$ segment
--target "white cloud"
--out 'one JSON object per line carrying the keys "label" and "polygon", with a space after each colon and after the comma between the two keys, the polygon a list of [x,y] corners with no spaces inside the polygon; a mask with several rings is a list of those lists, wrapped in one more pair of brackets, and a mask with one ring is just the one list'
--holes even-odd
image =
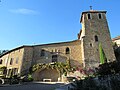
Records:
{"label": "white cloud", "polygon": [[10,12],[14,13],[23,14],[27,14],[25,15],[30,14],[36,14],[40,13],[34,10],[23,8],[19,9],[13,9],[9,10]]}

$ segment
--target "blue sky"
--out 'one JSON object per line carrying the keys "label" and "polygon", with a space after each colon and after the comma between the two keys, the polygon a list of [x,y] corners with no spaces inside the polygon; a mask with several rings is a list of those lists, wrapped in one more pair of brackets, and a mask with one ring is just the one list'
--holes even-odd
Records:
{"label": "blue sky", "polygon": [[109,27],[111,34],[112,38],[117,36],[120,35],[120,12],[119,7],[120,1],[118,0],[70,0],[1,0],[0,5],[0,39],[1,43],[0,44],[0,48],[1,50],[6,49],[10,49],[23,45],[28,45],[41,44],[58,42],[69,41],[77,39],[77,34],[81,28],[81,24],[79,23],[80,17],[82,11],[88,11],[90,6],[92,5],[94,10],[106,10],[107,12],[107,16]]}

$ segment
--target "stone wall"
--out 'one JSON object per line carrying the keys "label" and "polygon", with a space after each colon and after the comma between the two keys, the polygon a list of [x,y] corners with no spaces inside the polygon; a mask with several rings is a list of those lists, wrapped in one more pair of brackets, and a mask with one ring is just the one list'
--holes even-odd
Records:
{"label": "stone wall", "polygon": [[[102,45],[102,47],[104,51],[108,61],[112,61],[115,60],[114,51],[113,53],[112,43],[109,30],[108,25],[106,18],[105,12],[100,13],[102,14],[102,19],[99,19],[98,16],[99,10],[98,12],[96,11],[92,11],[94,12],[90,11],[92,12],[87,12],[83,14],[82,21],[82,29],[84,33],[84,37],[82,38],[83,44],[84,59],[86,63],[86,66],[89,67],[94,66],[98,66],[100,62],[99,51],[99,43],[103,44]],[[88,13],[90,13],[91,17],[91,19],[88,19],[87,17]],[[95,36],[99,37],[98,38],[98,41],[95,41]]]}
{"label": "stone wall", "polygon": [[[1,57],[1,58],[3,61],[2,65],[0,65],[1,66],[6,66],[7,68],[7,70],[16,68],[17,70],[18,68],[17,73],[21,73],[21,70],[22,66],[21,68],[22,64],[23,56],[24,52],[24,48],[19,48],[21,49],[12,50],[14,51],[9,52]],[[12,62],[11,60],[12,58]],[[11,63],[11,64],[10,65],[10,63]],[[8,72],[7,73],[8,75]]]}
{"label": "stone wall", "polygon": [[119,47],[120,45],[120,39],[112,41],[115,42]]}
{"label": "stone wall", "polygon": [[21,72],[24,74],[29,72],[29,69],[31,66],[33,58],[33,47],[24,47],[24,52],[23,59],[22,63]]}
{"label": "stone wall", "polygon": [[[76,41],[67,42],[63,43],[59,43],[46,45],[42,45],[34,46],[34,54],[33,59],[34,57],[33,64],[42,63],[51,63],[52,61],[52,55],[56,55],[58,56],[58,60],[56,61],[61,62],[66,62],[67,59],[70,59],[71,65],[74,66],[80,65],[82,64],[82,60],[81,45],[80,47],[81,43],[80,40],[76,40]],[[41,50],[45,50],[45,56],[40,56],[41,54]],[[66,50],[67,46],[70,50],[70,54],[66,54]]]}
{"label": "stone wall", "polygon": [[[66,63],[66,60],[70,60],[71,67],[72,66],[76,66],[74,67],[81,66],[83,62],[82,61],[81,44],[80,40],[76,40],[74,41],[58,43],[49,44],[41,45],[31,46],[27,46],[19,47],[10,51],[1,57],[1,58],[3,61],[2,65],[0,65],[1,66],[6,66],[8,70],[11,69],[17,68],[18,69],[18,73],[20,73],[24,74],[29,72],[29,69],[32,65],[40,63],[52,63],[52,55],[57,55],[57,62],[62,62]],[[43,50],[45,51],[45,55],[43,56],[41,56],[41,51]],[[70,53],[68,54],[66,54],[66,48],[69,48]],[[12,64],[10,64],[11,59],[13,60]],[[18,60],[17,64],[16,61],[16,60]]]}

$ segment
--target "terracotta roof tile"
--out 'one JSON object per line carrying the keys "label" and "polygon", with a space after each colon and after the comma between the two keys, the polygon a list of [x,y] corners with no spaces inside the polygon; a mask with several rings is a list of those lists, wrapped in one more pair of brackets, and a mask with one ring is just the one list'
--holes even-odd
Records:
{"label": "terracotta roof tile", "polygon": [[118,36],[114,38],[111,40],[114,41],[120,39],[120,36]]}

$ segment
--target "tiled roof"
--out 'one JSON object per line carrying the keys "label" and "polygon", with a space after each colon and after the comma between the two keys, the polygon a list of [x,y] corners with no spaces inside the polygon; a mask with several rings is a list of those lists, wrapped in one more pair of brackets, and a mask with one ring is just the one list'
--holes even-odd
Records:
{"label": "tiled roof", "polygon": [[119,40],[120,38],[120,36],[118,36],[114,38],[113,37],[112,41]]}

